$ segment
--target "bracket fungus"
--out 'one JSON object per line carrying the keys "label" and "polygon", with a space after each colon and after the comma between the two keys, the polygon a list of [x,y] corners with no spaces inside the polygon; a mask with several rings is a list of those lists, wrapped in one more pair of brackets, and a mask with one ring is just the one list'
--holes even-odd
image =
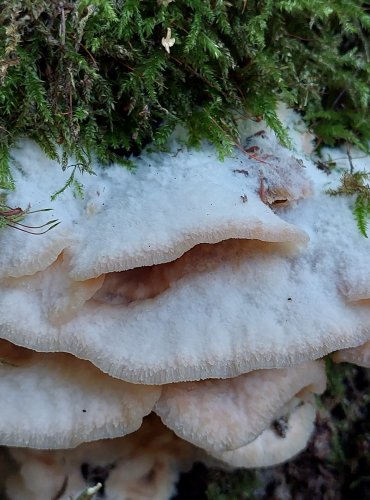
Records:
{"label": "bracket fungus", "polygon": [[164,386],[161,396],[153,409],[161,418],[164,424],[175,431],[177,435],[199,447],[207,450],[210,454],[240,448],[255,440],[275,420],[282,416],[297,395],[304,399],[306,393],[321,393],[325,390],[326,380],[324,366],[319,362],[310,362],[299,366],[283,369],[256,370],[234,378],[172,384]]}
{"label": "bracket fungus", "polygon": [[103,440],[83,444],[71,450],[45,451],[17,448],[12,449],[12,458],[21,465],[19,471],[9,478],[7,484],[7,492],[12,500],[36,500],[57,498],[63,500],[75,499],[86,487],[98,484],[102,485],[97,498],[116,499],[161,500],[171,498],[179,471],[188,469],[194,458],[194,453],[189,444],[179,439],[167,429],[153,416],[143,422],[139,431],[122,438]]}
{"label": "bracket fungus", "polygon": [[15,346],[4,340],[0,340],[0,392],[2,401],[6,402],[2,407],[0,417],[0,441],[2,445],[13,446],[24,446],[41,449],[54,449],[74,447],[81,443],[109,437],[119,437],[133,432],[140,428],[144,416],[150,413],[161,392],[161,388],[157,386],[134,385],[107,376],[89,362],[78,359],[68,354],[60,353],[43,354]]}
{"label": "bracket fungus", "polygon": [[[44,236],[28,236],[6,227],[0,234],[0,352],[1,364],[0,395],[8,404],[0,416],[0,444],[58,450],[45,452],[17,450],[13,453],[20,465],[17,479],[9,479],[8,489],[15,499],[32,490],[31,471],[50,468],[57,479],[44,487],[57,494],[66,476],[69,482],[59,497],[64,499],[92,481],[87,469],[82,473],[81,456],[93,450],[111,450],[103,461],[94,463],[93,471],[109,462],[109,456],[125,456],[143,436],[158,432],[177,444],[168,453],[163,482],[150,493],[127,493],[127,498],[170,498],[177,471],[196,458],[227,467],[253,467],[270,465],[287,459],[303,449],[314,426],[315,410],[309,392],[323,392],[326,376],[319,358],[338,350],[356,348],[370,341],[370,312],[366,280],[370,243],[356,231],[348,199],[325,195],[328,177],[303,155],[297,160],[268,133],[252,129],[245,145],[248,154],[237,153],[220,163],[210,145],[197,152],[183,150],[173,143],[170,153],[142,154],[133,173],[114,165],[107,170],[94,165],[95,176],[82,177],[85,198],[74,197],[71,190],[63,191],[51,204],[61,224]],[[31,142],[24,142],[13,154],[13,168],[17,189],[6,202],[15,206],[30,204],[34,209],[50,204],[49,197],[65,183],[68,173],[60,171]],[[131,480],[119,466],[104,487],[107,498],[117,498],[115,491]],[[152,451],[139,446],[144,464],[153,462]],[[151,468],[144,467],[134,481],[136,489]],[[176,467],[176,447],[186,450]],[[151,412],[159,414],[162,424],[152,415],[141,420]],[[88,442],[106,438],[117,438],[111,441]],[[337,182],[337,173],[328,181]],[[24,430],[11,434],[11,428]],[[24,419],[21,406],[28,411]]]}
{"label": "bracket fungus", "polygon": [[370,368],[370,340],[362,345],[354,348],[349,348],[338,351],[334,353],[332,357],[335,362],[346,362],[355,364],[366,368]]}
{"label": "bracket fungus", "polygon": [[283,436],[279,435],[274,429],[270,428],[265,429],[258,438],[246,445],[234,450],[227,450],[214,455],[217,459],[231,467],[242,467],[246,468],[269,467],[288,460],[296,455],[305,448],[314,428],[316,413],[314,406],[308,403],[303,403],[292,411],[289,417],[289,424]]}

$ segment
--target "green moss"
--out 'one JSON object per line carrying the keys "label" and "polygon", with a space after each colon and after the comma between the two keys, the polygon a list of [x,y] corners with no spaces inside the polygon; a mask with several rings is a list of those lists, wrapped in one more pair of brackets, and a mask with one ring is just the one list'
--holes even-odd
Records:
{"label": "green moss", "polygon": [[353,213],[357,223],[357,225],[362,235],[367,238],[367,230],[368,220],[370,216],[370,185],[365,182],[370,180],[370,174],[364,171],[350,171],[343,174],[341,180],[341,185],[335,190],[331,189],[326,192],[332,196],[343,195],[350,196],[354,195],[355,197],[353,208]]}
{"label": "green moss", "polygon": [[[281,100],[304,111],[319,140],[334,145],[339,139],[365,147],[370,133],[365,121],[369,108],[369,82],[370,68],[368,38],[370,19],[365,3],[355,0],[238,0],[231,2],[220,0],[176,0],[172,2],[145,0],[77,0],[72,1],[20,0],[3,0],[0,18],[0,188],[14,188],[8,165],[9,149],[19,137],[26,135],[35,139],[49,156],[60,160],[72,154],[82,170],[89,171],[93,152],[103,162],[119,161],[126,163],[125,154],[139,150],[149,141],[161,148],[176,124],[182,124],[189,132],[189,144],[198,147],[202,139],[213,141],[221,155],[229,154],[233,145],[239,141],[233,110],[237,108],[251,116],[263,117],[282,142],[288,143],[288,137],[276,114],[276,101]],[[175,42],[167,51],[162,43],[169,28]],[[62,153],[55,147],[61,145]]]}
{"label": "green moss", "polygon": [[239,470],[228,474],[221,471],[214,471],[209,471],[208,478],[208,484],[206,494],[207,500],[243,500],[252,499],[255,490],[260,484],[255,471],[253,470]]}

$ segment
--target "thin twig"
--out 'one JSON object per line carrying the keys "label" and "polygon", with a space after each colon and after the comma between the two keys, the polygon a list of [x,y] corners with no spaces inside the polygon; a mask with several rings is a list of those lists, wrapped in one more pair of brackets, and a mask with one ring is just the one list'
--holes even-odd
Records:
{"label": "thin twig", "polygon": [[93,62],[95,66],[98,66],[97,62],[91,53],[87,48],[86,46],[81,43],[80,44],[80,45],[85,51],[89,56]]}

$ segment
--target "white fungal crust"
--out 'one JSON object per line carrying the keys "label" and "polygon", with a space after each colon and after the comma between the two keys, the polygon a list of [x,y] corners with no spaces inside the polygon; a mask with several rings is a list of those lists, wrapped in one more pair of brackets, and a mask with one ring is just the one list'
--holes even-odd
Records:
{"label": "white fungal crust", "polygon": [[[121,183],[111,186],[109,199],[105,201],[104,210],[100,210],[84,224],[85,235],[94,240],[94,245],[86,245],[86,238],[81,238],[73,250],[71,277],[81,280],[107,273],[167,262],[174,260],[199,243],[214,243],[231,238],[259,239],[265,241],[289,241],[301,243],[307,242],[307,236],[295,226],[285,223],[266,206],[259,193],[259,175],[256,170],[260,165],[255,161],[238,156],[221,162],[207,148],[202,152],[196,153],[188,152],[164,158],[158,155],[150,160],[150,165],[140,165],[135,175],[126,176]],[[292,198],[305,196],[310,190],[311,185],[304,174],[303,168],[297,167],[295,174],[295,189]],[[284,172],[290,168],[286,164]],[[285,183],[280,178],[280,186]],[[109,240],[109,250],[105,244]]]}
{"label": "white fungal crust", "polygon": [[[169,278],[169,288],[162,290],[153,298],[138,297],[125,290],[126,278],[123,272],[123,284],[113,281],[113,290],[108,288],[110,277],[106,277],[108,291],[104,297],[99,290],[95,300],[90,299],[70,321],[57,325],[51,323],[48,311],[52,310],[54,301],[46,309],[43,300],[48,298],[41,290],[38,283],[49,281],[58,288],[58,282],[45,277],[52,271],[48,269],[27,279],[27,286],[21,285],[21,279],[2,288],[0,303],[0,336],[21,345],[42,351],[65,351],[92,362],[110,375],[135,383],[158,384],[212,378],[229,378],[255,369],[290,366],[321,357],[335,350],[361,344],[369,339],[370,309],[366,303],[349,304],[338,287],[342,280],[339,262],[345,258],[349,244],[335,249],[322,247],[313,231],[312,242],[304,252],[293,251],[291,246],[251,241],[230,240],[215,245],[196,248],[175,265],[165,278]],[[349,223],[357,236],[351,213],[340,213],[342,227]],[[335,200],[330,199],[326,207],[327,216],[335,216]],[[157,285],[149,279],[148,294]],[[320,220],[320,213],[314,212],[310,217]]]}
{"label": "white fungal crust", "polygon": [[[30,275],[51,265],[64,249],[71,255],[70,276],[76,280],[85,280],[107,273],[174,260],[198,243],[213,243],[229,238],[254,238],[269,241],[307,241],[306,235],[297,228],[278,218],[264,203],[259,193],[260,163],[239,154],[220,163],[211,147],[204,147],[202,152],[181,151],[176,154],[143,155],[143,159],[138,160],[136,171],[132,173],[113,165],[107,171],[94,164],[95,176],[85,176],[79,180],[84,183],[85,195],[83,200],[73,196],[73,189],[66,190],[52,202],[50,196],[63,186],[70,175],[70,171],[63,172],[53,161],[47,160],[35,145],[26,141],[12,153],[12,165],[18,191],[8,195],[8,205],[26,208],[30,203],[32,209],[53,208],[52,217],[60,220],[61,224],[43,237],[29,237],[11,227],[1,233],[0,278]],[[284,171],[294,171],[294,187],[290,198],[306,197],[311,188],[301,165],[292,170],[295,161],[289,157],[289,165],[285,165]],[[39,225],[50,218],[49,213],[41,212],[26,219],[32,225]],[[275,188],[284,187],[283,178],[279,184],[275,174],[273,182]],[[270,158],[275,169],[280,164],[278,159]],[[274,145],[276,151],[286,154],[281,146]]]}
{"label": "white fungal crust", "polygon": [[52,219],[58,219],[64,222],[45,235],[33,236],[12,228],[2,230],[0,236],[1,245],[0,262],[0,278],[27,276],[44,269],[52,264],[63,250],[68,246],[75,231],[74,225],[81,211],[78,206],[73,200],[73,193],[69,192],[57,201],[51,202],[49,197],[56,191],[55,186],[61,187],[68,173],[63,173],[58,162],[47,159],[44,153],[32,141],[24,140],[19,146],[11,151],[11,166],[17,187],[16,191],[7,193],[7,204],[13,208],[19,207],[25,210],[30,206],[31,211],[52,208],[52,212],[40,212],[27,216],[24,220],[24,224],[35,226],[41,225]]}
{"label": "white fungal crust", "polygon": [[[370,339],[370,309],[367,302],[357,300],[368,296],[366,281],[361,276],[368,276],[370,244],[358,231],[351,212],[350,199],[325,195],[328,177],[307,161],[304,167],[266,135],[251,138],[257,146],[259,161],[237,154],[222,165],[207,148],[202,152],[181,152],[177,155],[156,155],[140,160],[135,175],[115,166],[104,172],[97,168],[97,176],[84,177],[86,196],[84,200],[75,199],[69,191],[62,194],[55,206],[58,211],[66,207],[62,224],[50,232],[59,242],[61,226],[70,232],[62,253],[55,254],[52,264],[46,260],[24,272],[24,264],[43,255],[43,242],[50,237],[23,235],[23,246],[16,253],[6,238],[19,238],[18,231],[10,228],[1,232],[7,250],[0,255],[0,270],[4,277],[0,285],[0,337],[32,349],[69,352],[94,364],[112,376],[134,383],[157,384],[213,378],[229,378],[255,369],[287,367],[318,358],[336,350],[363,344]],[[16,195],[21,199],[42,191],[25,190],[37,176],[37,185],[42,185],[45,165],[28,165],[21,161],[28,178],[16,171],[18,191],[8,203],[19,204]],[[52,189],[62,184],[65,173],[57,171]],[[280,202],[299,200],[282,209]],[[311,239],[306,248],[296,244],[306,239]],[[46,204],[45,194],[38,201]],[[49,174],[46,186],[52,187]],[[339,177],[332,174],[334,183]]]}
{"label": "white fungal crust", "polygon": [[128,384],[104,374],[88,362],[83,361],[66,354],[42,354],[26,350],[2,340],[0,344],[0,399],[4,402],[0,415],[0,444],[11,446],[28,446],[38,448],[63,448],[72,447],[83,442],[120,436],[134,432],[140,427],[144,416],[150,413],[161,392],[161,387]]}
{"label": "white fungal crust", "polygon": [[336,352],[332,355],[333,360],[338,363],[341,362],[346,362],[355,364],[366,368],[370,368],[370,340],[362,345],[355,348],[351,348],[340,350]]}
{"label": "white fungal crust", "polygon": [[218,459],[232,467],[237,467],[252,468],[273,466],[291,459],[305,448],[314,428],[316,412],[315,408],[309,403],[305,403],[297,407],[291,414],[288,420],[286,433],[284,437],[278,434],[275,430],[270,428],[265,430],[253,442],[234,450],[225,451],[218,453],[212,453],[213,457]]}
{"label": "white fungal crust", "polygon": [[34,297],[38,298],[40,309],[47,318],[51,325],[59,325],[67,322],[77,314],[86,302],[93,297],[103,284],[105,276],[103,275],[99,277],[83,281],[75,281],[70,278],[68,273],[69,269],[69,258],[63,251],[53,264],[43,271],[39,271],[33,275],[20,278],[9,278],[3,281],[4,286],[14,290],[21,289],[25,289]]}
{"label": "white fungal crust", "polygon": [[102,484],[101,492],[106,500],[168,500],[175,491],[175,486],[179,472],[190,467],[196,455],[196,451],[192,446],[178,438],[155,419],[149,417],[139,431],[123,438],[86,443],[70,450],[44,451],[21,449],[11,449],[13,457],[20,465],[19,472],[10,477],[7,482],[7,493],[12,500],[35,500],[57,498],[64,500],[75,498],[89,486],[98,482]]}
{"label": "white fungal crust", "polygon": [[[354,347],[370,342],[370,306],[369,267],[370,243],[358,233],[348,198],[330,197],[324,191],[339,178],[334,172],[330,180],[309,161],[296,161],[268,132],[246,138],[246,154],[237,153],[222,164],[207,145],[201,152],[175,151],[169,154],[142,155],[134,174],[114,165],[107,171],[95,166],[96,176],[83,176],[85,199],[74,198],[72,190],[66,190],[52,203],[49,196],[63,186],[70,172],[62,172],[28,142],[12,156],[17,189],[6,201],[12,207],[52,208],[62,223],[44,236],[29,236],[11,228],[0,231],[0,399],[7,402],[0,413],[0,444],[64,449],[84,442],[131,433],[140,427],[143,417],[155,409],[165,424],[188,442],[182,441],[151,417],[138,433],[111,441],[86,444],[71,451],[41,452],[18,450],[13,453],[21,465],[20,472],[7,483],[10,499],[71,498],[90,484],[97,469],[103,474],[106,499],[170,499],[177,471],[202,453],[232,467],[266,467],[290,458],[304,448],[312,430],[315,413],[310,403],[301,404],[309,392],[323,392],[325,384],[323,364],[314,360],[339,349],[351,348],[336,354],[337,361],[360,351]],[[30,216],[29,225],[41,224],[44,211]],[[270,424],[282,418],[287,426],[279,433]],[[9,342],[49,354],[25,351]]]}
{"label": "white fungal crust", "polygon": [[285,369],[258,370],[232,379],[182,383],[165,386],[154,410],[161,418],[164,424],[173,430],[178,436],[212,453],[219,453],[226,450],[239,448],[252,441],[268,427],[274,419],[279,418],[286,406],[299,392],[303,398],[303,390],[306,394],[311,392],[323,393],[326,383],[325,369],[323,362],[310,362],[302,365]]}

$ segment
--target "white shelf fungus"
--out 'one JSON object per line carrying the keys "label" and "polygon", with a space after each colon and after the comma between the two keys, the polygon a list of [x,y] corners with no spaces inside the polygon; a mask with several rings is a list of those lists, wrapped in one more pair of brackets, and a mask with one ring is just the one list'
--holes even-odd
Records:
{"label": "white shelf fungus", "polygon": [[150,413],[161,392],[161,388],[157,386],[134,385],[107,376],[90,363],[62,353],[44,354],[29,351],[0,340],[0,396],[2,403],[0,415],[0,444],[10,446],[24,446],[45,449],[70,448],[84,442],[110,437],[124,436],[137,430],[141,425],[144,416]]}
{"label": "white shelf fungus", "polygon": [[326,380],[324,365],[319,362],[310,362],[303,365],[286,369],[257,370],[231,379],[181,383],[165,386],[161,396],[155,406],[155,411],[161,418],[165,425],[174,430],[177,435],[214,455],[229,450],[239,448],[253,441],[278,418],[284,413],[284,408],[299,394],[314,392],[321,393],[325,390]]}
{"label": "white shelf fungus", "polygon": [[[132,173],[118,166],[111,166],[107,170],[94,165],[95,176],[84,175],[80,180],[84,185],[85,192],[84,201],[74,197],[72,189],[67,190],[51,203],[50,196],[67,181],[70,172],[62,172],[57,163],[47,159],[35,145],[26,141],[12,153],[17,192],[9,195],[7,201],[8,205],[27,206],[31,203],[32,209],[53,207],[53,217],[63,222],[44,238],[28,238],[14,230],[1,231],[2,251],[0,258],[0,277],[31,275],[53,263],[64,248],[71,254],[70,276],[76,280],[85,280],[105,273],[165,262],[175,259],[198,243],[213,243],[229,238],[255,238],[268,241],[305,241],[306,237],[298,228],[286,223],[265,206],[257,193],[264,165],[238,156],[220,162],[211,147],[199,152],[182,151],[177,154],[160,154],[144,157],[138,161],[136,170]],[[302,197],[310,193],[310,184],[303,175],[303,169],[283,148],[278,147],[283,159],[275,158],[270,163],[280,164],[286,171],[287,182],[291,179],[292,197]],[[285,188],[285,180],[276,176],[276,165],[271,174],[273,189]],[[39,220],[40,214],[33,214],[29,224]],[[249,202],[243,203],[242,195],[247,195]]]}
{"label": "white shelf fungus", "polygon": [[86,487],[101,483],[100,495],[106,500],[162,500],[171,498],[174,491],[174,485],[180,471],[186,470],[191,466],[194,455],[190,445],[178,438],[154,418],[149,418],[138,431],[126,437],[83,444],[72,450],[44,451],[21,449],[12,449],[12,456],[20,465],[19,472],[10,477],[7,482],[7,492],[11,500],[48,500],[55,498],[62,500],[75,499]]}
{"label": "white shelf fungus", "polygon": [[[0,414],[0,444],[40,448],[68,448],[84,442],[75,449],[54,451],[17,450],[12,453],[21,465],[18,474],[8,480],[9,498],[68,498],[101,481],[107,499],[169,499],[178,472],[196,458],[233,467],[268,466],[287,459],[303,449],[314,426],[315,410],[307,393],[324,391],[325,374],[319,358],[336,350],[336,360],[352,360],[367,365],[370,337],[370,243],[358,231],[351,210],[351,198],[327,196],[325,190],[338,184],[340,171],[326,175],[302,154],[298,161],[269,134],[253,129],[244,143],[250,155],[238,152],[222,164],[207,144],[198,152],[188,151],[173,142],[171,153],[142,154],[133,173],[114,165],[107,169],[94,165],[95,176],[82,175],[79,180],[84,186],[83,200],[67,189],[51,203],[50,196],[63,186],[69,174],[45,158],[33,143],[25,141],[11,155],[17,190],[6,199],[11,207],[49,208],[62,223],[43,236],[30,236],[9,227],[0,231],[0,398],[5,403]],[[310,136],[292,133],[298,149],[310,148]],[[137,433],[143,418],[153,410],[175,434],[151,416]],[[29,216],[29,224],[38,225],[43,212]],[[116,439],[87,443],[104,437]]]}
{"label": "white shelf fungus", "polygon": [[42,449],[72,448],[80,443],[106,438],[112,438],[132,433],[140,427],[143,417],[153,411],[159,415],[166,426],[175,431],[178,436],[210,453],[238,448],[252,441],[284,413],[292,400],[303,399],[311,392],[321,393],[325,387],[325,371],[321,362],[310,362],[300,366],[283,369],[259,370],[231,379],[179,383],[162,386],[147,386],[128,383],[108,376],[97,369],[90,363],[63,353],[39,353],[16,346],[0,339],[0,397],[8,403],[0,414],[0,443],[10,446],[24,446]]}
{"label": "white shelf fungus", "polygon": [[284,436],[280,436],[274,429],[269,428],[263,431],[260,436],[250,443],[237,449],[216,453],[214,457],[225,463],[230,467],[241,467],[250,468],[267,467],[272,466],[290,459],[299,453],[305,448],[314,428],[316,409],[309,403],[305,403],[293,410],[289,418],[289,425]]}
{"label": "white shelf fungus", "polygon": [[[110,375],[135,383],[160,384],[186,380],[232,377],[254,369],[289,366],[318,358],[335,350],[362,344],[369,338],[370,310],[366,303],[350,304],[340,290],[343,273],[340,267],[340,257],[349,260],[348,245],[327,249],[321,247],[316,236],[305,252],[293,252],[290,246],[252,241],[230,240],[211,246],[196,248],[179,260],[173,269],[161,274],[158,270],[148,271],[149,280],[140,282],[140,270],[129,271],[129,276],[106,276],[106,285],[75,314],[71,320],[55,325],[55,294],[52,290],[45,294],[41,285],[47,283],[56,288],[59,283],[50,278],[56,274],[49,268],[23,280],[19,278],[3,286],[0,302],[0,331],[2,337],[33,349],[48,351],[65,351],[90,361]],[[149,279],[156,271],[159,282],[159,295],[144,300],[140,293],[147,288],[148,297],[158,284]],[[173,273],[181,275],[168,289],[165,280],[171,281]],[[136,290],[129,291],[135,274],[138,278]],[[349,213],[349,219],[355,233],[356,228]],[[312,217],[320,218],[320,214],[313,213]],[[342,225],[347,222],[343,216]]]}
{"label": "white shelf fungus", "polygon": [[335,362],[346,362],[355,364],[363,367],[370,368],[370,340],[361,346],[340,350],[334,353],[332,357]]}
{"label": "white shelf fungus", "polygon": [[[218,460],[224,463],[223,467],[237,466],[256,467],[270,465],[289,458],[304,448],[313,428],[314,412],[307,401],[311,392],[323,392],[325,385],[325,373],[321,362],[311,362],[303,366],[278,370],[260,370],[228,380],[181,383],[163,387],[134,385],[104,375],[88,363],[65,354],[41,354],[26,350],[2,341],[1,397],[10,403],[0,417],[0,441],[4,444],[22,446],[24,448],[10,448],[13,457],[20,465],[19,471],[7,480],[7,489],[11,499],[26,498],[54,498],[59,494],[62,499],[75,495],[86,486],[101,482],[106,499],[127,498],[138,500],[144,498],[168,499],[173,492],[178,472],[187,468],[197,459],[211,464]],[[153,415],[146,419],[140,430],[123,438],[116,437],[132,432],[141,424],[143,414],[151,407],[161,416],[164,426]],[[107,437],[116,438],[85,443],[69,450],[57,449],[75,446],[78,442]],[[57,451],[30,450],[24,447],[53,448]],[[15,402],[8,396],[16,391],[17,395]],[[163,395],[157,405],[154,404],[162,390]],[[266,442],[271,446],[271,453],[266,452]],[[174,429],[179,437],[175,437],[169,429]],[[171,407],[171,416],[165,407]]]}

